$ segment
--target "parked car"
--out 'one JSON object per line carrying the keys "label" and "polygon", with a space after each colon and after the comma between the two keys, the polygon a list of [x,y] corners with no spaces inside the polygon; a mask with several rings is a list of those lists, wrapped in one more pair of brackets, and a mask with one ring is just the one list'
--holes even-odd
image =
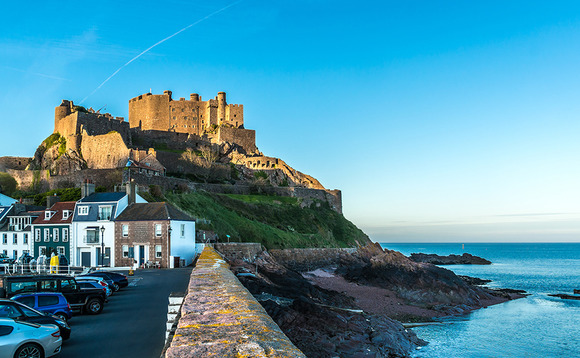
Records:
{"label": "parked car", "polygon": [[105,293],[107,297],[111,295],[112,291],[106,283],[107,282],[87,279],[80,279],[80,278],[76,280],[78,284],[81,289],[91,289],[95,288],[102,289]]}
{"label": "parked car", "polygon": [[59,293],[45,292],[38,293],[20,294],[12,297],[11,299],[33,308],[39,311],[51,314],[57,316],[66,321],[72,318],[72,312],[69,304],[63,294]]}
{"label": "parked car", "polygon": [[7,254],[1,253],[0,254],[0,264],[13,264],[14,262],[14,260],[10,258]]}
{"label": "parked car", "polygon": [[52,357],[60,352],[62,344],[62,340],[59,329],[53,325],[42,325],[5,318],[0,318],[0,358]]}
{"label": "parked car", "polygon": [[73,277],[61,275],[25,275],[17,276],[6,276],[0,277],[0,297],[4,297],[9,298],[15,295],[23,293],[44,292],[59,292],[63,294],[73,310],[78,310],[92,314],[100,314],[106,301],[107,303],[106,294],[101,289],[81,290]]}
{"label": "parked car", "polygon": [[128,286],[128,277],[125,275],[120,273],[107,271],[94,271],[89,274],[92,276],[107,277],[114,281],[115,291],[117,291],[121,288],[124,288]]}
{"label": "parked car", "polygon": [[98,276],[94,276],[89,274],[90,275],[80,275],[75,277],[76,280],[92,280],[104,283],[113,293],[115,290],[114,281],[107,277]]}
{"label": "parked car", "polygon": [[43,313],[38,311],[19,302],[8,299],[0,299],[0,318],[10,318],[19,321],[40,324],[50,324],[55,325],[59,328],[61,337],[65,340],[69,338],[71,333],[71,329],[66,321],[47,313]]}

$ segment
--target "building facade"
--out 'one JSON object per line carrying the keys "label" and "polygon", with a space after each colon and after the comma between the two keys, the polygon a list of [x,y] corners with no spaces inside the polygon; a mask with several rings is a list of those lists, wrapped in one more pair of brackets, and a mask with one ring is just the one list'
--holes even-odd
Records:
{"label": "building facade", "polygon": [[32,233],[33,237],[32,256],[37,257],[44,255],[51,258],[52,253],[66,256],[70,260],[72,256],[70,241],[75,235],[72,231],[72,220],[76,202],[57,202],[49,208],[45,210],[43,214],[37,217],[32,224]]}
{"label": "building facade", "polygon": [[135,264],[139,266],[152,265],[164,268],[171,268],[178,267],[182,264],[188,265],[192,263],[196,255],[195,234],[195,219],[166,203],[137,203],[131,205],[115,219],[115,253],[118,263],[122,266],[131,266]]}
{"label": "building facade", "polygon": [[0,252],[1,252],[16,260],[18,258],[25,253],[32,255],[31,223],[43,213],[40,211],[21,211],[25,206],[21,204],[14,204],[9,210],[5,216],[4,223],[0,223]]}

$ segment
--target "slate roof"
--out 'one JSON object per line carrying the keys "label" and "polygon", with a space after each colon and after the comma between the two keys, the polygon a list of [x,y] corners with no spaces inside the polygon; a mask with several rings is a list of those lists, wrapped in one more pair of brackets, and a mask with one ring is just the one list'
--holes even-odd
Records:
{"label": "slate roof", "polygon": [[18,202],[17,200],[0,193],[0,205],[3,206],[9,206],[14,203]]}
{"label": "slate roof", "polygon": [[195,221],[195,219],[171,205],[164,202],[158,203],[136,203],[129,206],[117,217],[115,221],[145,221],[166,220],[189,221]]}
{"label": "slate roof", "polygon": [[[69,202],[58,202],[53,205],[49,210],[55,212],[55,213],[49,220],[45,220],[45,215],[43,214],[36,218],[32,223],[34,225],[41,225],[52,224],[50,225],[59,224],[68,224],[72,222],[75,206],[76,202],[73,201]],[[65,220],[63,220],[63,210],[69,210],[70,212],[69,217]]]}
{"label": "slate roof", "polygon": [[110,202],[117,202],[127,194],[124,192],[104,192],[102,193],[94,193],[86,197],[79,200],[79,203],[89,203]]}
{"label": "slate roof", "polygon": [[0,223],[9,212],[11,208],[11,206],[0,206]]}

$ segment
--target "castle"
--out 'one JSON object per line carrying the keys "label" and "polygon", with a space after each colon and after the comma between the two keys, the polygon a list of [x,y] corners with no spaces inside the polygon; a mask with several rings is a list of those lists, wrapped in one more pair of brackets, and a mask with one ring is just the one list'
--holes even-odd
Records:
{"label": "castle", "polygon": [[235,192],[248,194],[252,189],[251,185],[259,178],[263,178],[261,189],[277,195],[296,196],[312,199],[327,201],[337,212],[341,210],[341,191],[326,190],[315,178],[293,169],[281,159],[264,156],[256,146],[255,131],[244,128],[243,104],[227,104],[225,92],[219,92],[215,98],[204,101],[198,93],[191,94],[188,99],[173,100],[171,91],[164,91],[161,95],[146,93],[129,100],[129,120],[76,105],[71,100],[64,100],[55,108],[54,133],[39,146],[33,158],[0,157],[0,171],[5,171],[14,177],[22,188],[44,185],[52,188],[89,179],[102,184],[126,180],[115,176],[128,174],[141,185],[157,184],[171,189],[181,185],[212,191],[232,192],[231,184],[235,184]]}
{"label": "castle", "polygon": [[243,105],[227,104],[225,92],[219,92],[215,98],[203,102],[200,95],[195,93],[190,95],[190,100],[181,97],[178,101],[172,100],[172,91],[165,91],[161,96],[148,93],[132,98],[129,102],[129,122],[125,121],[123,117],[114,117],[108,113],[102,114],[93,110],[74,105],[73,101],[63,100],[61,104],[55,108],[55,118],[54,133],[58,133],[66,139],[68,148],[78,151],[82,146],[82,137],[84,133],[90,136],[103,135],[114,131],[119,133],[128,147],[138,143],[151,145],[151,138],[181,146],[174,149],[184,149],[192,144],[197,145],[199,141],[218,144],[225,142],[234,143],[244,149],[246,153],[254,153],[257,149],[255,143],[255,131],[244,129]]}

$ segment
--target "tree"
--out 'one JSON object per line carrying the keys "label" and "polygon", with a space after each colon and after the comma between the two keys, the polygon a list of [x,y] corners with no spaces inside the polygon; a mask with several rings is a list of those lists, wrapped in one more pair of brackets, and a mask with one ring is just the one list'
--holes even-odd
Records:
{"label": "tree", "polygon": [[2,172],[0,172],[0,193],[2,193],[9,196],[16,191],[17,186],[17,182],[16,181],[10,174]]}

